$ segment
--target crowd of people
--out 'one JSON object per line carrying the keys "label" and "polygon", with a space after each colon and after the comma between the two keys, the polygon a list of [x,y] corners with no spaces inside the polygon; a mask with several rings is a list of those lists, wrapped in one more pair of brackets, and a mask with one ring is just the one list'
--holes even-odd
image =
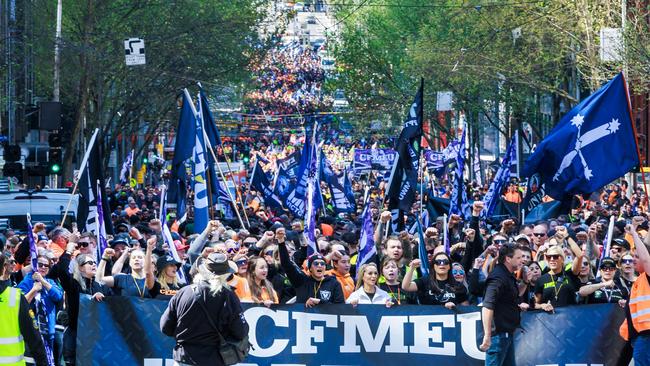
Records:
{"label": "crowd of people", "polygon": [[322,94],[322,85],[325,79],[325,75],[320,58],[313,49],[296,45],[292,45],[284,48],[273,49],[266,54],[264,58],[253,64],[251,68],[256,77],[259,88],[247,94],[244,103],[244,109],[249,113],[265,114],[271,116],[289,114],[307,114],[329,109],[333,101],[331,97]]}
{"label": "crowd of people", "polygon": [[[236,219],[214,218],[202,232],[195,233],[192,217],[183,222],[171,212],[166,219],[173,242],[165,241],[161,220],[157,216],[160,209],[160,188],[156,187],[133,188],[119,185],[106,189],[113,229],[106,249],[99,255],[97,237],[88,232],[79,232],[75,227],[49,227],[36,222],[31,233],[19,233],[7,228],[0,244],[6,285],[19,288],[37,317],[38,329],[51,351],[56,364],[74,365],[80,296],[89,296],[100,302],[110,295],[169,300],[185,286],[202,277],[200,269],[215,252],[227,259],[227,285],[241,302],[272,306],[276,304],[303,303],[309,308],[328,303],[373,304],[391,307],[409,304],[442,306],[451,310],[458,306],[483,304],[486,282],[499,260],[499,252],[506,245],[516,245],[522,252],[522,266],[515,271],[518,308],[522,311],[542,311],[551,313],[557,308],[571,305],[613,303],[625,308],[634,281],[643,271],[644,241],[650,241],[644,191],[636,188],[628,195],[626,182],[612,184],[596,194],[583,198],[571,212],[534,223],[521,223],[516,216],[495,221],[483,218],[482,187],[473,188],[471,216],[450,215],[448,223],[449,246],[444,245],[442,218],[433,218],[424,230],[425,259],[418,256],[419,238],[407,231],[393,232],[390,213],[382,206],[386,185],[379,179],[352,181],[358,211],[344,214],[324,210],[319,214],[315,236],[318,252],[309,255],[303,220],[265,205],[263,196],[245,184],[240,185],[245,209],[245,227]],[[371,185],[368,201],[375,226],[374,240],[377,253],[362,266],[358,265],[365,185]],[[325,151],[338,165],[350,160],[348,147],[325,146]],[[270,161],[285,157],[292,149],[260,149],[254,153]],[[37,249],[37,269],[31,266],[29,235],[33,236]],[[519,185],[513,184],[504,190],[502,199],[512,198]],[[612,236],[606,240],[610,216],[615,217]],[[429,276],[423,275],[422,265],[429,267]],[[323,185],[324,200],[328,200],[327,187]],[[409,215],[417,215],[417,206]]]}

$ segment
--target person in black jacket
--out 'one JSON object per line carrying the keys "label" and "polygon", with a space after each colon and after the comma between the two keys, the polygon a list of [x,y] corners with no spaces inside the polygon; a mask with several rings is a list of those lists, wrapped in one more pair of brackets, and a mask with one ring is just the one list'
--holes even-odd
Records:
{"label": "person in black jacket", "polygon": [[193,285],[183,287],[173,296],[160,320],[160,329],[165,335],[176,338],[176,345],[173,352],[174,360],[180,365],[225,365],[219,351],[220,336],[227,340],[237,342],[242,340],[248,335],[249,327],[245,320],[241,304],[237,296],[227,287],[227,278],[234,272],[228,264],[228,257],[222,253],[211,253],[198,268],[198,272],[193,281]]}
{"label": "person in black jacket", "polygon": [[334,276],[330,276],[326,275],[326,264],[325,257],[319,254],[315,254],[309,257],[307,261],[310,275],[307,275],[290,259],[284,236],[276,236],[280,257],[280,263],[291,283],[296,290],[296,303],[305,303],[305,307],[312,307],[319,304],[328,303],[344,303],[345,300],[341,286]]}
{"label": "person in black jacket", "polygon": [[[34,318],[30,313],[30,307],[24,295],[20,293],[18,315],[18,326],[22,337],[27,346],[30,351],[36,365],[41,366],[49,365],[48,359],[44,345],[37,325]],[[9,281],[0,281],[0,294],[4,293],[7,289],[12,290]],[[0,278],[4,274],[6,257],[0,254]],[[0,303],[0,311],[9,311],[5,306],[13,306],[10,299],[9,304]],[[12,327],[12,324],[6,324],[2,323],[0,327]],[[19,290],[13,290],[17,294]],[[20,355],[21,361],[24,355]],[[11,295],[8,296],[11,300]]]}
{"label": "person in black jacket", "polygon": [[67,365],[74,365],[76,360],[76,345],[77,325],[79,313],[79,299],[82,294],[89,295],[96,301],[102,301],[104,297],[111,294],[111,290],[107,287],[97,282],[94,278],[97,271],[97,264],[93,256],[86,254],[78,255],[75,260],[77,264],[73,268],[73,274],[69,273],[69,268],[71,260],[71,254],[75,247],[76,243],[70,243],[54,268],[56,275],[65,291],[67,304],[67,312],[69,323],[64,333],[63,352],[64,359]]}

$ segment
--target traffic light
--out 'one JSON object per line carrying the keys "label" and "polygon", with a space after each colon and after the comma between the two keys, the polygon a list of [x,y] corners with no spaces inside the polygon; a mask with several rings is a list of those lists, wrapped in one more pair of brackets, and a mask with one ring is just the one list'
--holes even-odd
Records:
{"label": "traffic light", "polygon": [[148,159],[145,155],[145,157],[143,157],[143,161],[142,162],[144,165],[148,164]]}
{"label": "traffic light", "polygon": [[16,145],[5,145],[4,150],[4,160],[7,162],[15,162],[20,160],[21,156],[21,151],[20,146]]}
{"label": "traffic light", "polygon": [[49,174],[59,174],[62,168],[62,149],[59,147],[52,148],[51,146],[49,153],[48,168]]}
{"label": "traffic light", "polygon": [[48,140],[49,146],[52,148],[60,148],[62,145],[62,138],[61,134],[57,133],[50,133]]}

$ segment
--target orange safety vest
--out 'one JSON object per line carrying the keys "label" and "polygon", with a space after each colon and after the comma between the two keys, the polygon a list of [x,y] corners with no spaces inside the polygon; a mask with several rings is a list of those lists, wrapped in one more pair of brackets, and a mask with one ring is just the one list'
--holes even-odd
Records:
{"label": "orange safety vest", "polygon": [[[634,329],[638,332],[650,331],[650,284],[646,273],[642,273],[633,284],[630,294],[629,302],[630,314]],[[627,318],[620,327],[619,330],[620,335],[627,341],[629,340]]]}

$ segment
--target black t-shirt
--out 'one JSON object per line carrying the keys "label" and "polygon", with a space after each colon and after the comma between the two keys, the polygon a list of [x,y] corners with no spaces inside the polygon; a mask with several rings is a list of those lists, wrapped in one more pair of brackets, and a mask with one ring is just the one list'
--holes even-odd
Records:
{"label": "black t-shirt", "polygon": [[[587,297],[586,303],[590,304],[611,303],[617,303],[619,300],[626,299],[625,295],[619,286],[619,284],[615,281],[614,287],[610,288],[602,288],[596,291]],[[601,278],[588,282],[589,285],[594,284],[598,284],[603,282]]]}
{"label": "black t-shirt", "polygon": [[431,285],[430,279],[428,277],[424,278],[419,278],[414,281],[418,287],[417,294],[420,304],[427,305],[443,305],[448,302],[452,302],[455,304],[459,304],[467,300],[467,291],[463,285],[450,278],[444,281],[437,281],[439,291],[434,290]]}
{"label": "black t-shirt", "polygon": [[157,285],[160,286],[159,292],[157,296],[155,296],[156,299],[165,300],[169,300],[180,290],[182,286],[178,285],[174,285],[173,283],[167,283],[167,285],[169,289],[165,289],[156,282]]}
{"label": "black t-shirt", "polygon": [[576,304],[576,293],[575,282],[566,271],[563,271],[558,274],[547,273],[541,276],[538,280],[535,287],[535,294],[542,294],[542,303],[544,304],[550,301],[553,307],[558,307]]}

